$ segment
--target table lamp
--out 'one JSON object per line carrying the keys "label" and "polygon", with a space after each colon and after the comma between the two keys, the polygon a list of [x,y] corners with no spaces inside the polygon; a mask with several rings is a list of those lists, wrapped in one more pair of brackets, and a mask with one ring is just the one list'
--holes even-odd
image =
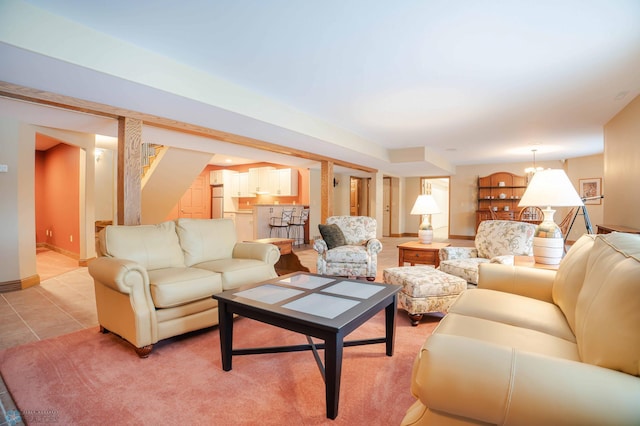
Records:
{"label": "table lamp", "polygon": [[518,207],[529,207],[534,206],[543,207],[544,219],[537,227],[534,235],[533,248],[534,259],[538,263],[554,265],[560,263],[564,252],[564,240],[560,227],[555,223],[553,218],[555,211],[550,206],[565,207],[582,206],[583,202],[563,169],[546,169],[535,173],[519,203]]}
{"label": "table lamp", "polygon": [[430,244],[433,240],[433,229],[429,219],[431,214],[441,213],[432,195],[423,194],[418,196],[410,213],[412,215],[423,215],[423,222],[420,224],[418,234],[420,243],[425,244]]}

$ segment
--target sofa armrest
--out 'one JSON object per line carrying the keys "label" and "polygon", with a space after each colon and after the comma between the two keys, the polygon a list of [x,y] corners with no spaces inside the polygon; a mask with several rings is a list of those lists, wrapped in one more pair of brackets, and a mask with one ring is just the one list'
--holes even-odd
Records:
{"label": "sofa armrest", "polygon": [[[124,294],[132,294],[137,292],[137,287],[145,288],[149,288],[149,277],[146,269],[136,262],[130,260],[107,257],[99,257],[88,263],[88,271],[95,281],[99,282],[107,287]],[[145,293],[149,293],[146,289]]]}
{"label": "sofa armrest", "polygon": [[322,254],[328,251],[328,247],[325,241],[321,239],[316,239],[318,240],[314,240],[313,248],[320,254]]}
{"label": "sofa armrest", "polygon": [[439,253],[440,261],[451,260],[455,259],[476,258],[478,257],[478,252],[476,248],[472,247],[447,247],[439,249]]}
{"label": "sofa armrest", "polygon": [[553,283],[555,279],[556,272],[553,270],[542,269],[520,266],[512,266],[500,264],[484,263],[479,265],[479,269],[478,288],[489,289],[511,293],[553,303],[552,293]]}
{"label": "sofa armrest", "polygon": [[579,362],[536,354],[460,336],[436,334],[428,338],[422,349],[413,371],[412,392],[429,409],[493,424],[570,424],[591,425],[614,424],[637,424],[640,414],[640,378],[616,371]]}
{"label": "sofa armrest", "polygon": [[507,265],[514,265],[515,261],[515,256],[513,255],[499,255],[501,256],[496,256],[490,259],[490,263],[493,263]]}
{"label": "sofa armrest", "polygon": [[376,238],[372,238],[368,240],[367,240],[365,244],[367,252],[370,254],[376,254],[382,251],[382,243]]}
{"label": "sofa armrest", "polygon": [[249,242],[241,242],[235,244],[232,254],[233,259],[234,258],[255,259],[260,260],[270,265],[275,265],[280,258],[280,252],[277,246],[272,244],[268,244]]}

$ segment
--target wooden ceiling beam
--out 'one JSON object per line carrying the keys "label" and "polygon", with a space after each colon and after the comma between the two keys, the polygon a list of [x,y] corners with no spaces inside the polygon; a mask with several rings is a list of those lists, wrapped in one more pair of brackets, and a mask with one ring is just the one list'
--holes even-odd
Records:
{"label": "wooden ceiling beam", "polygon": [[170,119],[158,116],[81,99],[0,81],[0,96],[73,111],[115,119],[125,117],[140,120],[146,125],[189,134],[206,137],[220,141],[304,159],[320,162],[329,162],[335,165],[370,173],[376,173],[377,169],[313,153],[268,142],[258,139],[213,129],[207,127]]}

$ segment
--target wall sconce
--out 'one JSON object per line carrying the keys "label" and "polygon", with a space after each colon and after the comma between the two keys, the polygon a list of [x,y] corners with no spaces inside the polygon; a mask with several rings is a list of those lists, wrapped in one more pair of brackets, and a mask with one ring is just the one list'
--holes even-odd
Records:
{"label": "wall sconce", "polygon": [[104,151],[104,149],[100,148],[95,148],[94,151],[95,162],[99,162],[102,155]]}

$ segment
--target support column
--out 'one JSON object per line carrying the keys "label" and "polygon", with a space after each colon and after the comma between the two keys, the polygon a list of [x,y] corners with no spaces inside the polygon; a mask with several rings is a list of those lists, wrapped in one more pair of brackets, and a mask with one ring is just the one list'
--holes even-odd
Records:
{"label": "support column", "polygon": [[141,150],[142,120],[125,117],[120,117],[118,121],[118,133],[117,194],[117,219],[119,225],[139,225],[141,222],[141,174]]}
{"label": "support column", "polygon": [[333,184],[334,172],[333,174],[334,163],[330,161],[321,161],[321,214],[320,223],[326,223],[326,219],[333,214]]}

